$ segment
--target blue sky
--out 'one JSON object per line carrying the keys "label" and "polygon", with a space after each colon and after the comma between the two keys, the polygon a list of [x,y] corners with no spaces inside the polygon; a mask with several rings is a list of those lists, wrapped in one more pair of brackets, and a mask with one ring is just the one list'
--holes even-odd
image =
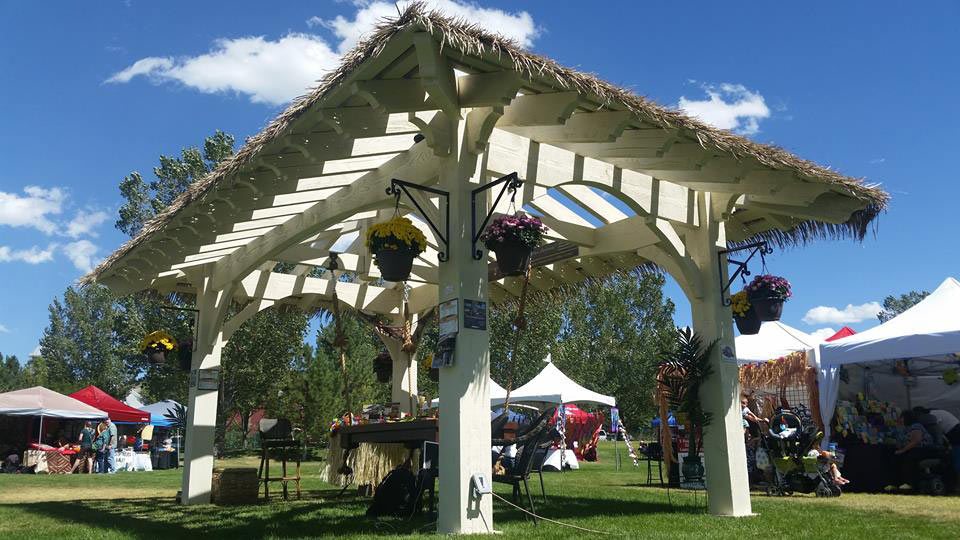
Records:
{"label": "blue sky", "polygon": [[[785,308],[784,321],[807,332],[848,325],[860,330],[875,324],[875,303],[888,294],[936,287],[946,276],[958,274],[956,206],[960,190],[954,162],[960,137],[958,3],[933,1],[911,6],[898,2],[810,2],[797,9],[768,2],[715,3],[625,2],[614,7],[584,9],[551,2],[486,2],[476,4],[441,0],[432,3],[511,35],[536,52],[599,75],[666,105],[682,107],[710,122],[786,148],[804,157],[880,184],[894,196],[889,212],[880,218],[876,234],[863,243],[823,242],[770,256],[767,270],[790,278],[795,295]],[[26,358],[36,347],[47,321],[47,305],[90,266],[125,240],[113,227],[120,199],[116,184],[133,170],[149,175],[160,153],[173,154],[220,128],[242,139],[256,132],[313,79],[317,80],[379,15],[396,12],[392,4],[342,1],[292,2],[150,2],[132,0],[79,3],[0,3],[0,157],[0,351]],[[677,286],[667,290],[678,304],[678,324],[689,323],[688,307]]]}

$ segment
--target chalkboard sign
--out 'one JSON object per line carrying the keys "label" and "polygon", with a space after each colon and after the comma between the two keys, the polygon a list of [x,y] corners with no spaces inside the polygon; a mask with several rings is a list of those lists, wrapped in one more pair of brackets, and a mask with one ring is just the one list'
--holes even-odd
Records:
{"label": "chalkboard sign", "polygon": [[487,330],[487,306],[486,302],[464,299],[464,327],[470,329]]}

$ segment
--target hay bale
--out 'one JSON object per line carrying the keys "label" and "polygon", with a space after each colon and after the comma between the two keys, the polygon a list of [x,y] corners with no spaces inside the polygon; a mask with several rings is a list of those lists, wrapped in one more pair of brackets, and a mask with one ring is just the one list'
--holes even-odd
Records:
{"label": "hay bale", "polygon": [[254,468],[233,468],[221,469],[214,469],[213,474],[211,496],[211,502],[224,505],[235,504],[254,504],[258,501],[259,487],[258,469]]}

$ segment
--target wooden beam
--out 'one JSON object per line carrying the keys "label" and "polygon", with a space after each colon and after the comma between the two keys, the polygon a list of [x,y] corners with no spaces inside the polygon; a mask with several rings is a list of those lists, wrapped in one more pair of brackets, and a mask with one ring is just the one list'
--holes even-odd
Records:
{"label": "wooden beam", "polygon": [[560,92],[552,93],[517,96],[505,110],[503,116],[498,123],[499,128],[553,125],[560,125],[567,121],[576,109],[579,103],[580,97],[577,92]]}
{"label": "wooden beam", "polygon": [[461,76],[456,79],[459,106],[463,108],[498,107],[509,105],[516,96],[522,82],[519,72],[511,71],[472,74]]}
{"label": "wooden beam", "polygon": [[218,263],[214,273],[213,282],[215,286],[223,286],[249,273],[259,261],[267,259],[315,233],[357,212],[390,202],[384,191],[392,177],[405,178],[417,183],[426,183],[435,178],[439,169],[439,164],[428,148],[416,144],[413,148],[323,200],[317,202],[268,233],[238,250]]}

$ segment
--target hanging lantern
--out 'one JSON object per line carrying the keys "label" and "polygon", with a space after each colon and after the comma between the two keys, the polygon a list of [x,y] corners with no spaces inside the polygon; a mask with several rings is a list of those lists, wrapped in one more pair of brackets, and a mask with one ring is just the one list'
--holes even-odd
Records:
{"label": "hanging lantern", "polygon": [[393,361],[388,351],[384,350],[373,359],[373,369],[376,374],[378,382],[383,383],[389,383],[392,377]]}

